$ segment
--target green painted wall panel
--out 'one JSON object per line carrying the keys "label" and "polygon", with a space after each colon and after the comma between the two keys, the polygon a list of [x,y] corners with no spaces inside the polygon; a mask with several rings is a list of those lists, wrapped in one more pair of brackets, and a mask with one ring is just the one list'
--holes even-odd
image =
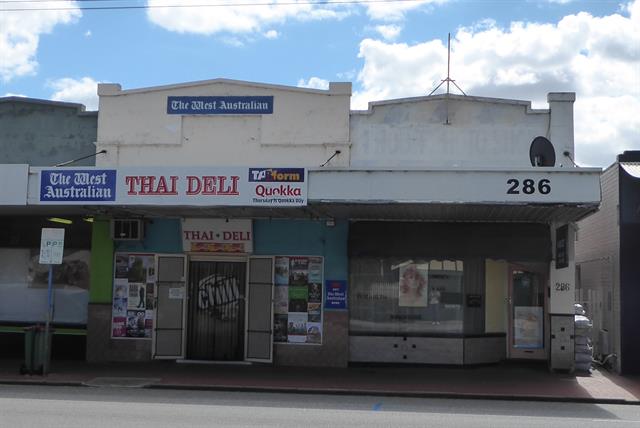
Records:
{"label": "green painted wall panel", "polygon": [[110,237],[110,224],[109,220],[100,220],[96,219],[93,224],[92,235],[91,267],[90,290],[89,299],[90,303],[112,303],[113,259],[114,244]]}

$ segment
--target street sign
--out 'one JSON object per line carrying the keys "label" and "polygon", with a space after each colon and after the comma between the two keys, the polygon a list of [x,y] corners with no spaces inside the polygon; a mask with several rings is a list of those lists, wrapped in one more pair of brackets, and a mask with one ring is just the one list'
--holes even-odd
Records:
{"label": "street sign", "polygon": [[64,247],[64,241],[65,229],[61,228],[42,228],[40,255],[39,264],[62,264]]}

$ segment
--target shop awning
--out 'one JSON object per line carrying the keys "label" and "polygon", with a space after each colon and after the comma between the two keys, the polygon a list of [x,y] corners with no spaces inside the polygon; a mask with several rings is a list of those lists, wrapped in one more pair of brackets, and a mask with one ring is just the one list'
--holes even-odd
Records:
{"label": "shop awning", "polygon": [[138,216],[256,218],[297,218],[373,220],[520,222],[565,222],[576,221],[597,210],[600,200],[600,168],[528,168],[524,169],[482,169],[376,170],[317,169],[308,171],[307,206],[270,208],[261,206],[244,207],[234,206],[197,206],[164,204],[160,205],[100,205],[96,204],[54,205],[0,206],[0,215],[46,215],[58,213],[118,216],[133,215]]}

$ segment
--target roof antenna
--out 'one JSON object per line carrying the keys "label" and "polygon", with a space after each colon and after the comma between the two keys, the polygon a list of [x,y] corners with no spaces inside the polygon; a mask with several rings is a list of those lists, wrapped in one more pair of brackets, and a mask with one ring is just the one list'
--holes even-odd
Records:
{"label": "roof antenna", "polygon": [[455,80],[450,78],[450,60],[451,52],[450,37],[450,33],[448,33],[448,45],[447,68],[447,77],[441,80],[440,84],[439,84],[430,92],[428,96],[433,95],[436,90],[438,90],[446,81],[446,119],[445,124],[448,125],[450,124],[449,117],[449,108],[448,103],[450,92],[450,83],[452,83],[464,96],[468,95],[456,84]]}

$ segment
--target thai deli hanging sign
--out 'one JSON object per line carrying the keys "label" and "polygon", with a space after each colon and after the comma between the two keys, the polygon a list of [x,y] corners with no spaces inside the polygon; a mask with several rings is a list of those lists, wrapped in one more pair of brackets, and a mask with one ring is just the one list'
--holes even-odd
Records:
{"label": "thai deli hanging sign", "polygon": [[252,246],[252,221],[249,219],[219,219],[197,218],[187,218],[182,221],[182,232],[183,250],[186,252],[206,252],[229,253],[250,253],[253,251]]}
{"label": "thai deli hanging sign", "polygon": [[305,206],[307,202],[307,171],[303,168],[191,167],[176,168],[162,167],[126,167],[115,169],[79,168],[40,169],[39,196],[37,204],[49,204],[140,205],[221,206],[259,206],[272,207]]}

